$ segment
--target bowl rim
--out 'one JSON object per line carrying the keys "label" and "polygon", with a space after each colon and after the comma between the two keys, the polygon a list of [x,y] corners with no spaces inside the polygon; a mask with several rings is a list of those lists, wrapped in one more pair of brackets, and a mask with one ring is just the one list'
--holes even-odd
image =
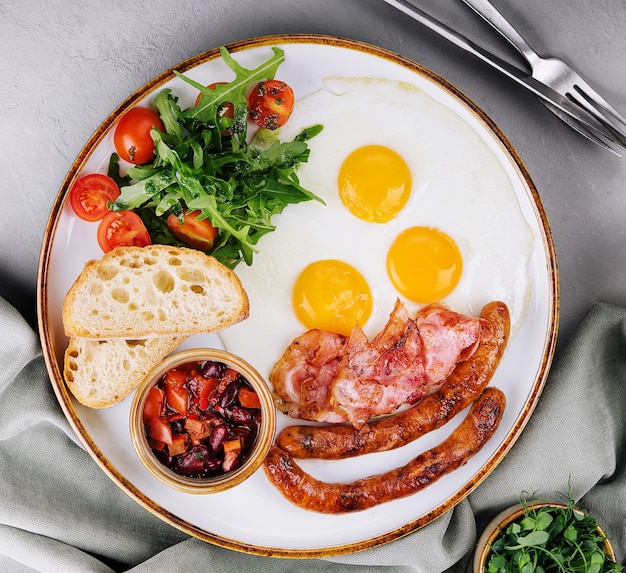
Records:
{"label": "bowl rim", "polygon": [[[582,515],[586,515],[590,513],[578,507],[570,506],[565,503],[560,502],[540,501],[525,503],[518,503],[507,508],[498,513],[488,524],[484,529],[477,542],[474,554],[473,563],[473,573],[484,573],[485,567],[491,553],[491,545],[500,535],[500,529],[506,527],[521,517],[527,508],[540,509],[544,507],[564,508],[571,507],[572,510]],[[612,561],[616,562],[616,556],[614,548],[610,540],[601,526],[597,523],[597,528],[598,534],[604,538],[602,545],[604,551]]]}
{"label": "bowl rim", "polygon": [[[265,380],[255,368],[242,358],[225,350],[213,348],[204,347],[183,350],[170,354],[150,370],[134,394],[130,409],[129,420],[131,439],[134,449],[141,462],[151,475],[170,487],[184,493],[205,494],[217,493],[234,487],[247,479],[260,468],[274,440],[276,425],[276,412],[272,394]],[[260,398],[262,415],[258,434],[248,457],[238,469],[210,478],[192,478],[178,474],[168,468],[157,459],[147,442],[141,413],[150,388],[154,386],[164,373],[173,367],[189,362],[198,361],[203,359],[219,361],[236,370],[245,377],[248,382],[257,392]]]}

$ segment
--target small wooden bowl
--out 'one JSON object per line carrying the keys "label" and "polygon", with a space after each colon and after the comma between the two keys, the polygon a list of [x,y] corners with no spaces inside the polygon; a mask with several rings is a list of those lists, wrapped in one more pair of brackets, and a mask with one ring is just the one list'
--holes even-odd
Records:
{"label": "small wooden bowl", "polygon": [[[130,411],[130,429],[132,442],[138,456],[149,472],[163,483],[179,491],[197,494],[209,494],[224,491],[241,483],[252,475],[262,464],[274,439],[276,420],[276,411],[271,393],[264,379],[251,365],[242,359],[223,350],[203,348],[181,351],[169,356],[150,372],[135,394]],[[144,405],[149,392],[168,370],[186,363],[207,360],[221,362],[240,373],[257,393],[261,404],[261,420],[255,442],[248,456],[239,468],[213,477],[201,478],[179,475],[158,460],[148,443],[143,420]]]}
{"label": "small wooden bowl", "polygon": [[[522,518],[525,512],[525,506],[521,504],[517,504],[504,510],[495,517],[487,526],[478,540],[473,562],[473,573],[484,573],[491,555],[491,546],[497,539],[500,535],[500,530],[505,528],[512,523]],[[611,560],[615,561],[616,559],[614,548],[602,528],[598,525],[597,532],[604,538],[603,547],[604,551]],[[533,509],[539,509],[544,507],[565,508],[568,506],[561,503],[542,502],[532,504]],[[584,512],[576,507],[572,510],[584,516]]]}

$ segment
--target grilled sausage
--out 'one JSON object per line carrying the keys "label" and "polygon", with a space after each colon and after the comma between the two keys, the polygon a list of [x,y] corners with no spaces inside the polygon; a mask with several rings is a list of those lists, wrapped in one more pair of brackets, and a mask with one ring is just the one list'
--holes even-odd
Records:
{"label": "grilled sausage", "polygon": [[413,407],[397,414],[372,421],[359,430],[348,425],[320,427],[301,425],[295,425],[284,428],[276,438],[276,445],[296,458],[340,459],[374,452],[390,450],[404,445],[441,426],[469,405],[484,389],[496,370],[508,341],[510,329],[510,318],[507,306],[503,302],[495,301],[485,305],[480,315],[491,324],[492,336],[483,341],[471,358],[458,364],[439,390],[427,396]]}
{"label": "grilled sausage", "polygon": [[415,493],[457,468],[463,465],[480,450],[497,429],[505,407],[505,396],[498,388],[487,387],[474,403],[464,421],[439,445],[417,456],[406,465],[382,474],[372,476],[349,483],[327,483],[316,479],[302,470],[291,455],[274,444],[264,463],[264,469],[269,479],[289,501],[305,509],[321,513],[334,514],[358,511]]}

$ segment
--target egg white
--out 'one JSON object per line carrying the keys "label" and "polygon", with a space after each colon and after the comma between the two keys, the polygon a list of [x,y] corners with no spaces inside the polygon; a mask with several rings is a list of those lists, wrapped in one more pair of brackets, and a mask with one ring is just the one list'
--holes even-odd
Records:
{"label": "egg white", "polygon": [[[277,229],[260,240],[252,266],[239,265],[236,270],[250,299],[250,317],[220,334],[226,348],[248,360],[265,376],[293,339],[305,330],[295,316],[291,302],[293,284],[303,268],[311,262],[323,259],[340,259],[352,265],[363,274],[373,293],[373,312],[363,329],[371,338],[385,325],[398,295],[386,272],[386,256],[391,243],[402,230],[417,225],[436,227],[456,240],[463,257],[463,273],[459,286],[444,300],[453,310],[477,316],[483,305],[492,300],[504,300],[511,312],[513,334],[524,320],[530,294],[530,283],[527,269],[533,238],[509,180],[501,165],[471,127],[456,114],[416,87],[399,82],[361,78],[328,78],[322,89],[298,101],[288,124],[281,130],[280,139],[290,140],[305,127],[322,123],[324,130],[310,142],[310,160],[299,168],[298,175],[302,185],[322,198],[326,204],[308,202],[290,206],[273,220]],[[337,178],[342,162],[353,149],[369,144],[385,145],[400,154],[411,169],[413,180],[412,196],[400,214],[385,224],[360,221],[345,209],[337,195]],[[411,313],[421,306],[403,299]]]}

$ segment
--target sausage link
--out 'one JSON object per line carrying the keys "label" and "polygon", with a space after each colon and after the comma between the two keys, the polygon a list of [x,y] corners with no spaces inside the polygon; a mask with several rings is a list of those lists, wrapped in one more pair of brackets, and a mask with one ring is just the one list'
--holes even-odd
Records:
{"label": "sausage link", "polygon": [[502,417],[506,401],[504,394],[498,388],[490,387],[485,389],[472,406],[467,416],[444,442],[412,459],[408,464],[385,473],[372,476],[349,483],[327,483],[316,479],[302,470],[291,455],[274,444],[264,463],[264,469],[269,479],[289,501],[305,509],[321,513],[336,514],[363,510],[389,501],[416,493],[445,475],[463,465],[482,448],[495,431]]}
{"label": "sausage link", "polygon": [[439,390],[427,396],[413,407],[397,414],[372,421],[359,430],[349,425],[323,427],[302,425],[295,425],[284,428],[276,437],[276,444],[295,458],[310,458],[339,459],[398,448],[441,426],[468,406],[484,389],[496,370],[508,341],[510,330],[510,318],[508,308],[503,302],[492,301],[483,308],[480,316],[491,324],[492,336],[482,342],[471,358],[458,364]]}

